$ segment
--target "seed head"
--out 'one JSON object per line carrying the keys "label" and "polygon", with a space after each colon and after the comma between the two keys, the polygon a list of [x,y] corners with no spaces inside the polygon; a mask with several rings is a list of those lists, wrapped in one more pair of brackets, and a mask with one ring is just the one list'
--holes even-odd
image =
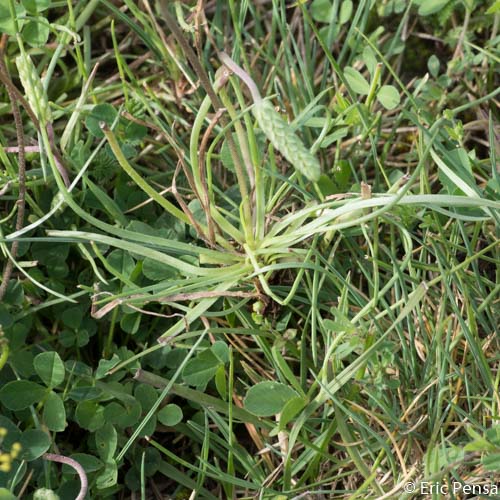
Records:
{"label": "seed head", "polygon": [[51,114],[47,95],[43,87],[42,82],[34,65],[29,55],[24,53],[16,58],[16,64],[21,82],[25,92],[27,100],[38,119],[44,125],[51,121]]}
{"label": "seed head", "polygon": [[320,176],[320,165],[317,159],[305,146],[289,125],[285,122],[277,112],[269,101],[261,100],[254,105],[253,110],[254,115],[260,127],[273,146],[300,172],[308,179],[312,181],[317,181]]}

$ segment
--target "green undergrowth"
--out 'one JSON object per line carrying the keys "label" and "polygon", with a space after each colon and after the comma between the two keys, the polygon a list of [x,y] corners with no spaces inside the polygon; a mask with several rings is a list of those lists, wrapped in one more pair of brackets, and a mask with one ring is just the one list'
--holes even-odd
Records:
{"label": "green undergrowth", "polygon": [[411,498],[405,486],[434,483],[495,484],[500,480],[499,374],[498,369],[499,266],[498,82],[500,4],[481,0],[417,1],[338,0],[238,2],[8,0],[0,5],[1,54],[0,125],[0,244],[3,266],[0,293],[0,498],[77,498],[81,484],[73,468],[48,461],[47,452],[73,458],[86,471],[89,498]]}

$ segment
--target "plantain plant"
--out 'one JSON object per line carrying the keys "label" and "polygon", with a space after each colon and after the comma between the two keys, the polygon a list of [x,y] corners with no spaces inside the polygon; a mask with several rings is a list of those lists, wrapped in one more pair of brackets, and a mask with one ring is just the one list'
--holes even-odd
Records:
{"label": "plantain plant", "polygon": [[[420,41],[410,15],[434,27],[448,17],[429,2],[360,2],[324,0],[309,2],[206,2],[206,10],[191,9],[188,2],[96,0],[69,2],[11,0],[0,8],[2,78],[15,126],[3,114],[0,189],[7,211],[0,222],[0,246],[5,263],[0,292],[0,428],[6,473],[0,471],[0,486],[24,492],[30,479],[42,490],[55,488],[62,498],[74,498],[86,482],[67,469],[44,462],[64,451],[86,470],[91,497],[113,497],[128,488],[146,497],[146,486],[160,476],[176,494],[208,498],[245,496],[300,497],[312,492],[329,495],[334,487],[344,495],[381,497],[397,490],[418,469],[405,463],[419,457],[423,479],[447,474],[457,458],[465,462],[466,423],[478,429],[468,436],[494,436],[483,427],[496,412],[495,341],[492,334],[497,287],[491,277],[499,209],[493,110],[486,118],[482,108],[498,96],[492,69],[498,16],[484,29],[467,1],[463,31],[470,22],[492,37],[483,49],[467,38],[458,39],[475,77],[460,78],[435,55],[423,58],[422,78],[401,81],[400,75],[415,72],[404,48]],[[469,445],[472,452],[486,452],[484,466],[496,467],[496,449]],[[487,127],[490,144],[476,135]],[[461,12],[457,1],[446,10]],[[423,420],[415,411],[429,408]],[[45,46],[48,24],[51,43]],[[109,44],[102,56],[100,42]]]}

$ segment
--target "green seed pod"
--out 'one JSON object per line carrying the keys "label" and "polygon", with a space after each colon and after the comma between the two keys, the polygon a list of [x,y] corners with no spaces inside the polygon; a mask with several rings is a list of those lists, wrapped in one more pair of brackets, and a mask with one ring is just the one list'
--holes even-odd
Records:
{"label": "green seed pod", "polygon": [[277,112],[269,101],[261,100],[255,103],[253,108],[253,113],[260,127],[273,146],[300,172],[308,179],[312,181],[318,181],[320,174],[320,165],[317,159],[305,146],[289,125],[285,122]]}
{"label": "green seed pod", "polygon": [[16,58],[16,64],[22,85],[25,91],[26,97],[32,109],[37,116],[38,120],[44,125],[51,121],[51,114],[47,95],[43,87],[42,82],[32,61],[28,54],[22,54]]}

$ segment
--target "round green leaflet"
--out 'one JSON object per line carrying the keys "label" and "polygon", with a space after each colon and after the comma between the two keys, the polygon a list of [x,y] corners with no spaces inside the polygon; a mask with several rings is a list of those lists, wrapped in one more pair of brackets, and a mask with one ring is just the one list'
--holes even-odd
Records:
{"label": "round green leaflet", "polygon": [[245,398],[244,403],[245,409],[257,416],[266,417],[275,415],[281,412],[290,399],[299,397],[298,393],[293,389],[288,386],[278,382],[270,381],[265,381],[257,384],[249,389]]}

